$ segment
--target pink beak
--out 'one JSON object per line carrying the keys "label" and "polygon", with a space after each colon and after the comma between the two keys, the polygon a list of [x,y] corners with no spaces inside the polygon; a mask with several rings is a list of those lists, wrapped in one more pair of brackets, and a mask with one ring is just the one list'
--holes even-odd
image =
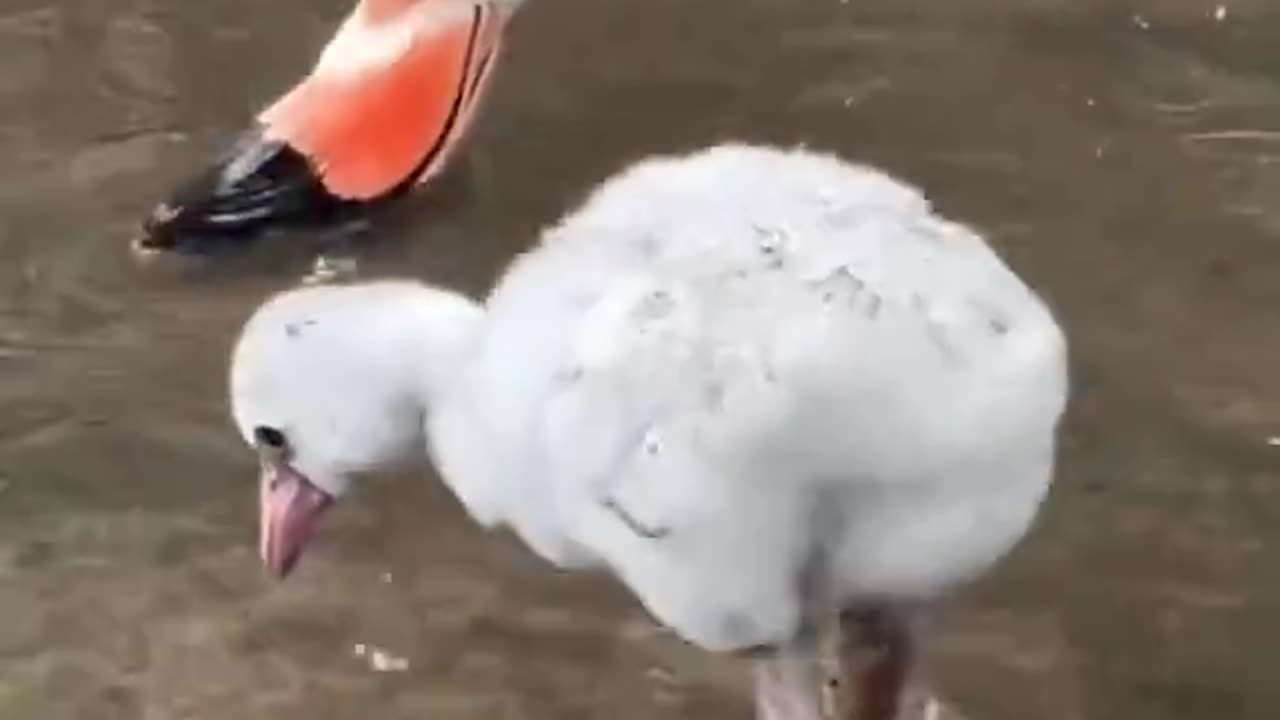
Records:
{"label": "pink beak", "polygon": [[264,464],[260,481],[260,553],[264,566],[276,579],[283,579],[291,573],[299,560],[318,518],[333,503],[333,498],[286,464]]}

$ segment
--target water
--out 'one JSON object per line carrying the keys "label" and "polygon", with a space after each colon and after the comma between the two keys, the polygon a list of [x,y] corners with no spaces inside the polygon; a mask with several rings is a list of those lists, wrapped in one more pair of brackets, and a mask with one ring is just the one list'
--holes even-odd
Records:
{"label": "water", "polygon": [[[644,153],[687,149],[725,138],[813,144],[881,165],[924,186],[946,213],[980,225],[1020,272],[1049,296],[1070,330],[1076,379],[1059,480],[1036,533],[997,572],[956,599],[941,622],[932,660],[943,692],[976,720],[1206,720],[1275,718],[1280,697],[1272,658],[1280,640],[1280,570],[1268,553],[1280,536],[1280,400],[1280,64],[1273,50],[1280,14],[1268,0],[1234,0],[1218,22],[1214,3],[1017,0],[535,0],[519,19],[470,152],[438,192],[407,204],[360,259],[364,274],[403,272],[478,291],[535,230],[578,202],[592,184]],[[737,666],[690,649],[661,634],[607,577],[558,574],[508,538],[473,529],[446,491],[413,475],[383,479],[332,516],[296,578],[281,586],[265,581],[255,558],[253,463],[228,424],[223,390],[226,354],[235,329],[261,298],[304,274],[310,256],[277,244],[237,263],[138,266],[124,250],[137,221],[170,186],[233,135],[252,111],[299,76],[345,10],[345,0],[266,3],[240,0],[44,3],[7,0],[0,20],[0,439],[0,719],[197,718],[745,718],[750,711]],[[375,649],[410,660],[405,671],[371,671]]]}

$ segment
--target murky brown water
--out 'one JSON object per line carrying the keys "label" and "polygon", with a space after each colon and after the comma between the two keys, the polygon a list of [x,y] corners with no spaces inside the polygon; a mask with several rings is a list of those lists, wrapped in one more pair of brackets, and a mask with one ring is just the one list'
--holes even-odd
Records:
{"label": "murky brown water", "polygon": [[[462,173],[398,214],[393,229],[362,258],[364,273],[401,271],[477,289],[543,224],[578,201],[588,186],[643,153],[688,148],[726,137],[812,143],[883,165],[925,186],[947,212],[985,227],[1013,264],[1051,297],[1072,332],[1077,391],[1058,484],[1037,533],[997,573],[959,598],[943,621],[934,659],[942,689],[975,720],[1268,720],[1280,714],[1275,652],[1280,642],[1280,446],[1280,324],[1280,7],[1267,0],[1234,0],[1218,23],[1212,2],[1080,0],[535,0],[515,25],[511,48]],[[735,668],[658,634],[626,594],[604,578],[558,574],[510,540],[473,529],[445,490],[412,476],[386,480],[335,514],[295,580],[273,586],[255,560],[253,467],[226,419],[222,374],[232,332],[264,294],[300,277],[309,257],[275,248],[235,264],[139,268],[124,251],[135,222],[169,186],[238,130],[249,113],[304,70],[347,2],[6,0],[0,12],[0,444],[0,719],[335,718],[747,718],[750,710]],[[371,672],[374,647],[410,659],[407,672]]]}

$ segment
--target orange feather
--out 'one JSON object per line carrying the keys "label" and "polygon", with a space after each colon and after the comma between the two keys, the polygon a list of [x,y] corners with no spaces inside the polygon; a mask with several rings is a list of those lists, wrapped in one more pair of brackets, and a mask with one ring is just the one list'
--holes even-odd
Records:
{"label": "orange feather", "polygon": [[428,0],[362,0],[359,4],[359,10],[365,13],[366,17],[374,22],[383,22],[393,20],[406,12],[419,2]]}
{"label": "orange feather", "polygon": [[416,38],[390,63],[344,77],[311,76],[269,107],[261,117],[269,137],[284,141],[309,158],[328,192],[345,199],[366,200],[381,196],[404,183],[428,178],[440,172],[453,147],[466,133],[500,44],[501,18],[490,6],[478,4],[470,15],[456,23],[427,31]]}

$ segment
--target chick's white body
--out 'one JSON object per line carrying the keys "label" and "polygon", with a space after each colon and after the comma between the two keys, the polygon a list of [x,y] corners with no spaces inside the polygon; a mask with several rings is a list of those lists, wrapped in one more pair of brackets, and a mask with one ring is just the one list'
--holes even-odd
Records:
{"label": "chick's white body", "polygon": [[867,601],[927,599],[984,571],[1025,534],[1051,482],[1057,425],[1067,396],[1065,338],[1048,309],[970,229],[936,216],[920,192],[877,171],[815,153],[726,144],[689,156],[646,160],[612,179],[514,263],[493,291],[450,379],[423,375],[428,441],[441,474],[480,523],[510,526],[543,557],[563,567],[609,566],[656,617],[691,641],[713,650],[785,642],[811,614]]}

